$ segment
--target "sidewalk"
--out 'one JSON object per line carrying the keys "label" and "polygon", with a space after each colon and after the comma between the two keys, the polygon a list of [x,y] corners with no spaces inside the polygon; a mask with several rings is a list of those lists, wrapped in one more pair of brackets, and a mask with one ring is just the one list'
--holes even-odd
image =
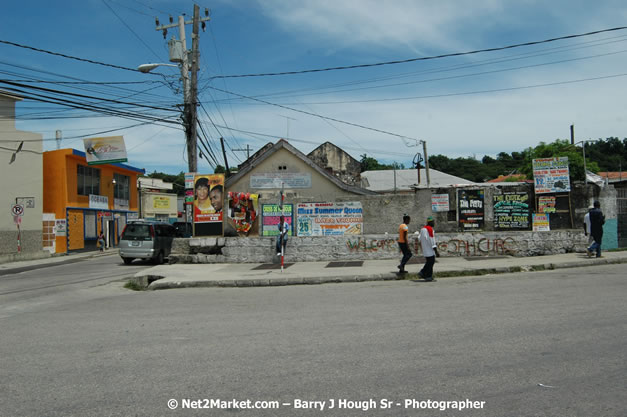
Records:
{"label": "sidewalk", "polygon": [[61,265],[75,263],[87,258],[111,255],[118,255],[118,248],[112,248],[102,252],[97,250],[85,252],[74,253],[66,255],[59,255],[50,257],[28,260],[24,260],[0,263],[0,276],[10,274],[34,270],[56,265]]}
{"label": "sidewalk", "polygon": [[[202,287],[241,287],[294,285],[408,279],[423,282],[416,274],[422,267],[421,263],[408,264],[406,268],[410,273],[402,276],[396,273],[398,260],[373,260],[364,262],[361,266],[328,267],[329,262],[300,262],[287,266],[282,273],[278,264],[186,264],[160,265],[137,273],[133,279],[140,286],[149,290]],[[627,263],[627,251],[606,252],[601,259],[589,258],[584,254],[576,253],[531,257],[492,257],[482,258],[444,257],[438,258],[434,268],[436,280],[441,278],[556,269],[563,268],[574,268],[595,265]],[[278,269],[266,269],[273,266]]]}

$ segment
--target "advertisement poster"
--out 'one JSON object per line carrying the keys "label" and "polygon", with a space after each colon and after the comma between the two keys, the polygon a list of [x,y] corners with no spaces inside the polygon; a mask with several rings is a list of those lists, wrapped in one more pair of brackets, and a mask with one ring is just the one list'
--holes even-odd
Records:
{"label": "advertisement poster", "polygon": [[570,192],[569,166],[567,157],[557,157],[553,158],[533,159],[533,171],[536,194],[545,193]]}
{"label": "advertisement poster", "polygon": [[554,196],[544,196],[538,198],[538,211],[541,213],[555,213],[556,211],[556,197]]}
{"label": "advertisement poster", "polygon": [[289,226],[288,236],[294,236],[293,223],[293,204],[283,204],[283,212],[278,204],[262,204],[262,225],[261,236],[276,236],[280,233],[278,227],[281,215],[285,216],[285,221]]}
{"label": "advertisement poster", "polygon": [[259,234],[258,209],[258,194],[242,193],[228,191],[228,219],[235,228],[239,236],[255,236]]}
{"label": "advertisement poster", "polygon": [[467,231],[480,230],[483,228],[484,218],[484,190],[460,190],[458,193],[458,202],[459,224],[461,231]]}
{"label": "advertisement poster", "polygon": [[194,236],[215,236],[224,234],[222,225],[223,221],[224,187],[225,178],[223,174],[214,174],[212,175],[196,175],[194,181],[194,199],[193,206]]}
{"label": "advertisement poster", "polygon": [[550,231],[549,215],[547,214],[538,214],[534,213],[533,216],[533,231]]}
{"label": "advertisement poster", "polygon": [[494,208],[494,225],[496,230],[528,230],[530,226],[529,194],[525,192],[505,192],[505,193],[493,196]]}
{"label": "advertisement poster", "polygon": [[335,203],[299,203],[297,206],[297,229],[296,234],[299,236],[332,236],[355,235],[362,234],[363,230],[363,210],[361,202],[339,202]]}
{"label": "advertisement poster", "polygon": [[432,202],[432,212],[445,212],[449,211],[449,194],[433,194],[431,198]]}
{"label": "advertisement poster", "polygon": [[109,137],[88,138],[83,140],[88,165],[104,164],[120,162],[127,162],[127,155],[123,136],[113,136]]}

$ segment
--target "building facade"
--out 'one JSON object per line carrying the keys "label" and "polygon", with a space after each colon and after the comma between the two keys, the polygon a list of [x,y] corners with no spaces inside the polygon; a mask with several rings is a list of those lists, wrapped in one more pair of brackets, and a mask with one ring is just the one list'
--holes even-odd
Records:
{"label": "building facade", "polygon": [[[43,238],[43,219],[42,215],[43,207],[42,184],[42,135],[35,133],[16,129],[15,122],[15,111],[16,103],[22,100],[19,96],[0,91],[0,187],[2,191],[0,195],[0,207],[3,208],[0,215],[0,256],[33,255],[44,255],[42,242]],[[13,216],[13,209],[16,205],[22,207],[22,214],[18,216]]]}
{"label": "building facade", "polygon": [[138,209],[137,177],[146,171],[127,165],[118,163],[97,165],[88,165],[84,152],[72,149],[43,152],[43,187],[44,213],[48,216],[54,216],[55,225],[52,245],[56,253],[97,249],[97,237],[100,232],[104,233],[107,247],[116,246],[127,221],[139,218]]}

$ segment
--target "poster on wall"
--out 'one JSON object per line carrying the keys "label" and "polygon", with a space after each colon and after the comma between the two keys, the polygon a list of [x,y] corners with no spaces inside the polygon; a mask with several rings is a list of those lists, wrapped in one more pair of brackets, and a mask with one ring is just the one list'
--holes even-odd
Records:
{"label": "poster on wall", "polygon": [[554,196],[540,196],[542,197],[538,197],[538,211],[541,213],[555,213],[556,211],[556,197]]}
{"label": "poster on wall", "polygon": [[194,182],[194,199],[193,208],[194,236],[223,236],[223,214],[224,192],[224,174],[214,174],[212,175],[196,175]]}
{"label": "poster on wall", "polygon": [[257,236],[259,233],[258,208],[258,194],[254,194],[228,191],[228,212],[227,216],[228,220],[236,230],[239,236]]}
{"label": "poster on wall", "polygon": [[528,230],[530,227],[530,223],[529,194],[526,192],[505,192],[502,194],[493,196],[494,210],[494,226],[496,230]]}
{"label": "poster on wall", "polygon": [[294,236],[293,223],[293,204],[284,204],[282,211],[279,205],[273,204],[262,204],[262,221],[261,236],[277,236],[279,232],[278,227],[281,215],[283,215],[289,227],[288,236]]}
{"label": "poster on wall", "polygon": [[337,202],[335,203],[299,203],[297,206],[297,227],[296,234],[299,236],[331,236],[358,235],[363,233],[363,210],[361,202]]}
{"label": "poster on wall", "polygon": [[459,226],[462,231],[482,230],[484,222],[484,190],[458,190],[458,202]]}
{"label": "poster on wall", "polygon": [[542,213],[542,214],[538,213],[534,213],[533,216],[533,231],[550,231],[550,229],[549,214]]}
{"label": "poster on wall", "polygon": [[553,158],[542,158],[533,160],[533,174],[536,194],[545,193],[570,192],[569,166],[568,161],[568,157],[555,157]]}
{"label": "poster on wall", "polygon": [[432,212],[445,212],[449,211],[449,194],[433,194],[431,198],[432,204]]}

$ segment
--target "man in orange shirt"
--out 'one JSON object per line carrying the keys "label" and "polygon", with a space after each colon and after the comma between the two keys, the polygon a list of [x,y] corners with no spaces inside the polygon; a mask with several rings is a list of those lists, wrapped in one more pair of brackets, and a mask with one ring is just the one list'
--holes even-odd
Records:
{"label": "man in orange shirt", "polygon": [[403,254],[400,265],[398,265],[399,273],[403,274],[407,272],[404,267],[409,260],[412,256],[408,243],[408,225],[410,222],[410,216],[406,214],[403,217],[403,223],[399,227],[399,235],[398,244],[400,249]]}

